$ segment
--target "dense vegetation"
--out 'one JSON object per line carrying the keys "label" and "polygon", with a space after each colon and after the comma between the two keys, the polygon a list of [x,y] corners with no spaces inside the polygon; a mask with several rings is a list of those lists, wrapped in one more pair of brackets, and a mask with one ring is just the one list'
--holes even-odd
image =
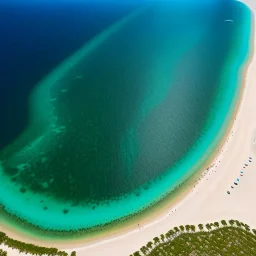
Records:
{"label": "dense vegetation", "polygon": [[153,241],[150,241],[138,251],[129,256],[139,256],[143,255],[156,256],[219,256],[256,256],[256,229],[251,230],[248,225],[236,220],[231,220],[227,223],[224,219],[220,223],[218,222],[210,223],[205,225],[199,224],[197,228],[193,225],[189,225],[176,227],[166,233],[154,238]]}
{"label": "dense vegetation", "polygon": [[[27,254],[38,255],[47,255],[56,256],[54,255],[61,256],[68,256],[68,253],[64,251],[60,251],[56,248],[50,248],[39,246],[33,245],[35,244],[30,244],[19,241],[13,239],[8,237],[5,233],[1,232],[0,233],[0,245],[3,244],[9,247],[9,248],[16,249],[20,252],[23,252]],[[6,252],[0,249],[0,256],[6,256],[7,254]],[[76,256],[76,252],[74,250],[71,254],[71,256]]]}
{"label": "dense vegetation", "polygon": [[1,248],[0,250],[0,256],[7,256],[7,252],[2,250]]}

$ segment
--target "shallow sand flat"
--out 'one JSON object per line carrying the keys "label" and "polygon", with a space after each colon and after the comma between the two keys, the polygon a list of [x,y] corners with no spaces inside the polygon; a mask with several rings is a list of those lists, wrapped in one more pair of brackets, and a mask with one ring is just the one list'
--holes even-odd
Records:
{"label": "shallow sand flat", "polygon": [[[111,239],[97,242],[93,244],[82,247],[73,246],[70,244],[66,246],[67,251],[77,250],[77,255],[88,255],[92,256],[107,255],[129,255],[154,238],[176,226],[180,225],[206,223],[223,219],[238,219],[256,228],[256,219],[255,215],[256,207],[254,203],[254,195],[256,191],[255,181],[256,177],[256,142],[254,146],[252,141],[256,140],[256,59],[255,54],[247,73],[245,88],[241,105],[236,118],[233,128],[226,140],[227,140],[218,157],[214,162],[214,167],[210,169],[208,173],[191,192],[182,200],[160,216],[150,224],[145,226],[141,222],[140,227]],[[243,2],[249,6],[256,14],[256,2],[253,0],[244,0]],[[230,187],[235,182],[236,178],[240,178],[239,186],[234,186],[233,191]],[[8,255],[18,255],[17,251],[8,249]],[[242,178],[239,174],[241,170],[244,170],[244,175]],[[243,169],[244,163],[248,163],[248,167]],[[250,155],[252,158],[252,163],[248,162]],[[227,190],[231,191],[230,195],[227,194]],[[254,40],[254,47],[256,47],[256,40]],[[7,235],[12,235],[9,231]],[[254,32],[256,27],[254,26]]]}

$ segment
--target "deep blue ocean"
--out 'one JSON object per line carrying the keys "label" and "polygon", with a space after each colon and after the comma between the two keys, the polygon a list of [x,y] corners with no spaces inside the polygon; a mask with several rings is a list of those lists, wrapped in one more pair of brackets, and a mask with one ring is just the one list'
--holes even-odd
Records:
{"label": "deep blue ocean", "polygon": [[13,140],[26,126],[28,119],[28,96],[35,85],[47,74],[51,71],[66,58],[79,48],[86,42],[115,22],[132,11],[141,4],[134,2],[127,3],[114,1],[111,2],[107,1],[68,1],[59,0],[47,1],[7,1],[0,0],[0,55],[1,59],[0,66],[0,114],[1,118],[0,135],[0,150]]}

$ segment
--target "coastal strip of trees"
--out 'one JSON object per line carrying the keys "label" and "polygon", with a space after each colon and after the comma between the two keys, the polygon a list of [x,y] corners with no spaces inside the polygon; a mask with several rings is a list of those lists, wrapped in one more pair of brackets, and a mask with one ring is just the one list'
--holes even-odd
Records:
{"label": "coastal strip of trees", "polygon": [[[56,248],[50,247],[52,248],[47,247],[39,246],[32,244],[22,242],[11,238],[7,236],[4,232],[0,232],[0,245],[3,244],[9,247],[10,248],[18,250],[18,251],[27,254],[36,255],[40,255],[59,256],[67,256],[69,255],[66,251],[61,251]],[[0,256],[7,256],[7,252],[2,250],[0,250]],[[76,256],[76,252],[72,251],[70,255],[71,256]]]}
{"label": "coastal strip of trees", "polygon": [[256,256],[256,230],[251,228],[246,224],[237,220],[222,220],[218,222],[209,223],[205,225],[201,224],[197,226],[193,225],[188,225],[176,227],[170,230],[166,234],[162,234],[158,237],[153,238],[153,241],[149,241],[146,245],[142,246],[139,250],[129,256],[142,256],[146,255],[151,256],[196,256],[201,255],[214,256],[218,255],[225,256]]}
{"label": "coastal strip of trees", "polygon": [[0,250],[0,256],[7,256],[7,252],[1,249]]}

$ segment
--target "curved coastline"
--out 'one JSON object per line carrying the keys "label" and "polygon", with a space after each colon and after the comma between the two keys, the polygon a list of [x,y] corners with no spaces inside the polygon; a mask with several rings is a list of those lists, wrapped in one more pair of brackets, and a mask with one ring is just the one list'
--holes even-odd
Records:
{"label": "curved coastline", "polygon": [[[223,130],[222,130],[219,135],[218,144],[215,140],[215,143],[214,150],[212,149],[210,150],[211,152],[207,157],[205,155],[205,159],[206,157],[208,159],[207,164],[208,166],[209,156],[209,155],[211,156],[210,158],[215,158],[216,155],[218,151],[217,148],[220,149],[222,144],[221,144],[225,139],[227,130],[231,129],[226,127],[229,126],[230,128],[232,121],[232,117],[228,118],[226,125],[224,125],[225,127],[222,126]],[[237,99],[233,101],[233,104],[236,105],[236,109],[238,106],[237,102],[239,102],[240,101],[242,96],[242,92],[237,93],[238,96],[239,94],[239,100]],[[179,189],[182,190],[184,189],[186,191],[185,193],[187,193],[191,188],[192,187],[188,188],[187,186],[183,185],[182,188]],[[169,199],[167,200],[164,199],[163,201],[166,206],[168,200],[168,209],[170,204]],[[234,116],[234,109],[230,112],[230,116]],[[193,175],[197,176],[199,176],[198,175],[200,171]],[[203,164],[201,161],[200,165],[206,166],[205,165],[206,163]],[[163,208],[161,207],[163,206],[159,207],[160,203],[156,208]],[[135,220],[137,221],[136,216],[135,219],[133,221],[132,219],[133,223]],[[191,183],[191,179],[187,182]],[[150,210],[152,216],[152,211],[154,210]],[[182,195],[183,194],[182,196],[184,196],[184,193],[183,191]],[[223,135],[223,132],[225,132],[225,135]],[[198,166],[194,168],[198,169]],[[204,163],[206,159],[203,161]],[[204,168],[201,166],[202,169],[201,170]],[[47,240],[47,244],[49,244],[48,242]],[[219,144],[218,145],[218,146],[215,145]],[[56,242],[55,240],[54,244]],[[185,184],[187,185],[186,182]],[[176,192],[178,191],[177,189]],[[220,138],[221,136],[221,140]],[[213,150],[214,152],[212,152]],[[149,214],[150,216],[150,213]],[[158,217],[158,214],[157,215]],[[7,233],[8,235],[8,232]]]}

